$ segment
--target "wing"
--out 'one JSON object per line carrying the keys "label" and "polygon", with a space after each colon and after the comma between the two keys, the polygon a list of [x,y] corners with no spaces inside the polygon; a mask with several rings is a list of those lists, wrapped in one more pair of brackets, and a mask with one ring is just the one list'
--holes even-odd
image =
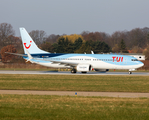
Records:
{"label": "wing", "polygon": [[55,61],[51,60],[49,61],[53,63],[51,64],[58,64],[67,66],[71,66],[74,67],[78,65],[78,63],[73,62],[61,61]]}
{"label": "wing", "polygon": [[5,52],[5,53],[15,55],[20,56],[24,57],[22,56],[27,57],[27,55],[16,53]]}
{"label": "wing", "polygon": [[33,58],[31,59],[43,61],[48,61],[52,63],[52,64],[56,64],[68,66],[74,67],[78,65],[79,63],[72,62],[64,61],[56,61],[47,59]]}
{"label": "wing", "polygon": [[[46,59],[36,58],[32,57],[30,53],[26,50],[27,54],[27,55],[15,53],[6,52],[4,53],[11,54],[20,56],[24,57],[22,56],[29,57],[28,61],[34,62],[37,63],[35,62],[43,61],[48,61],[52,63],[52,64],[56,64],[68,66],[74,67],[78,65],[79,63],[72,62],[64,61],[57,61]],[[37,60],[38,61],[36,61],[36,60]],[[35,60],[35,61],[34,61],[34,60]]]}

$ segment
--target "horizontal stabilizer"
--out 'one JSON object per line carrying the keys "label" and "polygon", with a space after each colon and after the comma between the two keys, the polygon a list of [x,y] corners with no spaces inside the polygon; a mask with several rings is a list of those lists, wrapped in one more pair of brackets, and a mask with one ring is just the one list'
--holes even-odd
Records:
{"label": "horizontal stabilizer", "polygon": [[28,56],[24,54],[14,53],[6,52],[4,53],[15,55],[25,57],[26,57]]}

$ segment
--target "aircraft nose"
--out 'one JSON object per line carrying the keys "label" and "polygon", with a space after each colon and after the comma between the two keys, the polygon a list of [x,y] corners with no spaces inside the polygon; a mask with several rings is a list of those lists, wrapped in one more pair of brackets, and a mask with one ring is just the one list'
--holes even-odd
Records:
{"label": "aircraft nose", "polygon": [[141,62],[140,65],[140,67],[144,66],[144,63]]}

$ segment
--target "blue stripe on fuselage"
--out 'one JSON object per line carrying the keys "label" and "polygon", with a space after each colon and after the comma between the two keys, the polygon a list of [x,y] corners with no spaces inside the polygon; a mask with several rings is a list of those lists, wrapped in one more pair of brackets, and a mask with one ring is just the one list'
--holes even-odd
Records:
{"label": "blue stripe on fuselage", "polygon": [[37,58],[35,57],[41,58],[45,58],[50,57],[48,58],[61,56],[63,55],[67,55],[65,54],[60,53],[56,54],[51,54],[47,53],[49,54],[31,54],[31,56]]}

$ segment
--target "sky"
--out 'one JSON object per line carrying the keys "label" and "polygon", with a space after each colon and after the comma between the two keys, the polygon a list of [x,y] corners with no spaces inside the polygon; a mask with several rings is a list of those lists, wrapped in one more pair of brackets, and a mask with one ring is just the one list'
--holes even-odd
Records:
{"label": "sky", "polygon": [[29,33],[33,30],[41,30],[45,31],[47,35],[56,34],[60,35],[65,34],[69,35],[72,34],[80,34],[84,31],[95,32],[104,32],[110,34],[110,35],[117,31],[129,31],[135,28],[140,28],[149,27],[149,14],[148,16],[149,8],[149,0],[0,0],[0,23],[10,23],[15,31],[15,36],[20,36],[19,29],[20,27],[24,27]]}

